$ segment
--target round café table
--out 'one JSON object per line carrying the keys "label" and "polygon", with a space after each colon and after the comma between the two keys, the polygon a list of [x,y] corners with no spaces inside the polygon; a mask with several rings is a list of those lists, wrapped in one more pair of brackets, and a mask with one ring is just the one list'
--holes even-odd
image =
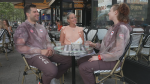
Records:
{"label": "round caf\u00e9 table", "polygon": [[65,56],[72,56],[72,84],[76,84],[75,77],[75,57],[83,56],[87,56],[85,55],[89,54],[93,52],[93,48],[92,47],[88,47],[80,44],[81,45],[77,44],[74,44],[70,45],[58,46],[54,47],[54,49],[55,53]]}

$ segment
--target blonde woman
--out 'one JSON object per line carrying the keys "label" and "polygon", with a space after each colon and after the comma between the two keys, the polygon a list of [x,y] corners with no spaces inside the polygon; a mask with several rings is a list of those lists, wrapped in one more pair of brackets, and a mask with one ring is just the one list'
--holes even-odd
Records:
{"label": "blonde woman", "polygon": [[73,43],[84,44],[84,37],[83,28],[81,27],[76,26],[77,20],[77,19],[74,13],[69,13],[67,16],[67,20],[69,24],[68,26],[63,26],[61,31],[60,40],[61,44],[63,45],[67,45]]}

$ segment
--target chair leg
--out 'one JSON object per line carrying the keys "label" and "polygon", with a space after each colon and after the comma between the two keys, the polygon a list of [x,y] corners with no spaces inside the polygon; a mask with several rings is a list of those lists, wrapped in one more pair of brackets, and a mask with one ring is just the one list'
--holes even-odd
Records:
{"label": "chair leg", "polygon": [[8,61],[7,52],[6,48],[4,48],[6,60]]}
{"label": "chair leg", "polygon": [[120,72],[123,84],[125,84],[124,77],[122,69],[121,72]]}
{"label": "chair leg", "polygon": [[99,76],[95,76],[96,84],[99,84],[98,77]]}
{"label": "chair leg", "polygon": [[25,78],[26,72],[24,72],[22,82],[22,84],[24,84],[24,80]]}
{"label": "chair leg", "polygon": [[27,75],[27,73],[26,73],[28,68],[27,67],[26,65],[24,71],[23,75],[22,84],[24,83],[25,75]]}
{"label": "chair leg", "polygon": [[60,79],[59,77],[60,83],[60,84],[64,84],[64,73],[63,75]]}
{"label": "chair leg", "polygon": [[62,84],[62,78],[59,78],[60,82],[60,84]]}
{"label": "chair leg", "polygon": [[39,76],[40,84],[44,83],[42,81],[41,71],[39,69],[38,73],[39,71],[39,75],[37,76]]}
{"label": "chair leg", "polygon": [[117,84],[117,77],[115,75],[115,84]]}
{"label": "chair leg", "polygon": [[[38,70],[36,70],[36,73],[39,77],[39,73]],[[38,77],[36,75],[36,80],[38,80]]]}
{"label": "chair leg", "polygon": [[125,82],[122,83],[125,84]]}
{"label": "chair leg", "polygon": [[64,84],[64,75],[63,73],[62,84]]}

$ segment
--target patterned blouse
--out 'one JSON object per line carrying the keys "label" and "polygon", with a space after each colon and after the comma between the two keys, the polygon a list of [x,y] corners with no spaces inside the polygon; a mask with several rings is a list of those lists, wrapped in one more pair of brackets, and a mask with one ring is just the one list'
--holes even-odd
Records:
{"label": "patterned blouse", "polygon": [[81,27],[76,26],[76,28],[70,28],[70,26],[63,26],[61,32],[62,33],[65,35],[64,40],[64,44],[67,45],[72,43],[76,41],[81,37],[81,33],[83,33],[83,28]]}

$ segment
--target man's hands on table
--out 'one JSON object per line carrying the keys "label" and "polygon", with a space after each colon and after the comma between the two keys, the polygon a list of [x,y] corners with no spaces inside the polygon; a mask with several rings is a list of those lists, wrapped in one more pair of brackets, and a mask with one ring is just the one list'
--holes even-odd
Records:
{"label": "man's hands on table", "polygon": [[41,54],[48,57],[48,56],[52,56],[53,55],[53,51],[49,49],[43,49],[42,51],[41,49]]}

